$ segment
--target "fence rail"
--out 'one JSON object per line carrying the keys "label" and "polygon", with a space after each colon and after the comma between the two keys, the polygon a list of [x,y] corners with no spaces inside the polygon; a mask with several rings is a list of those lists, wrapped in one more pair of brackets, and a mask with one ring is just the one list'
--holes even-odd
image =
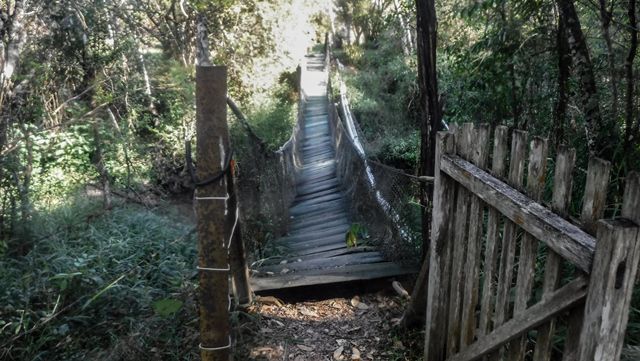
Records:
{"label": "fence rail", "polygon": [[[469,361],[485,358],[489,360],[522,360],[526,359],[540,360],[559,359],[562,353],[562,360],[619,360],[640,253],[639,213],[640,205],[640,175],[632,172],[627,178],[621,219],[602,220],[610,169],[608,162],[595,158],[589,161],[580,228],[566,219],[572,191],[572,175],[575,163],[575,149],[561,148],[556,156],[553,184],[552,209],[542,205],[542,196],[546,182],[548,150],[547,139],[534,137],[527,146],[527,132],[514,131],[509,155],[506,127],[496,127],[491,148],[489,126],[468,123],[452,131],[438,133],[433,219],[428,268],[425,359],[431,360]],[[564,330],[565,338],[556,337],[560,329]]]}

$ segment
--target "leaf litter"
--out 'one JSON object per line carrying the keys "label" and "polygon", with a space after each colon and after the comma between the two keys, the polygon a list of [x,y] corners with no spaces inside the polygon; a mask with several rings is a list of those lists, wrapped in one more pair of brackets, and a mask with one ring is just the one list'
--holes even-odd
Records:
{"label": "leaf litter", "polygon": [[394,294],[382,293],[358,296],[351,298],[335,298],[326,300],[291,303],[257,302],[247,310],[250,321],[241,327],[236,346],[236,360],[276,361],[320,361],[418,360],[422,350],[423,335],[422,331],[406,332],[399,330],[397,320],[401,317],[407,302]]}

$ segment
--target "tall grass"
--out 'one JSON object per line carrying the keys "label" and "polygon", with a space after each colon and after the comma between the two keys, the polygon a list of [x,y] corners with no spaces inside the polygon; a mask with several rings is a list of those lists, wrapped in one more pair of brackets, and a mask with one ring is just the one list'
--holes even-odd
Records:
{"label": "tall grass", "polygon": [[[194,301],[196,252],[192,222],[164,208],[155,211],[124,203],[107,213],[103,213],[98,202],[86,196],[79,196],[35,219],[33,229],[38,241],[25,257],[0,256],[0,359],[15,360],[69,360],[100,359],[119,360],[156,358],[182,360],[195,358],[197,325]],[[168,310],[157,307],[160,300],[173,306]]]}

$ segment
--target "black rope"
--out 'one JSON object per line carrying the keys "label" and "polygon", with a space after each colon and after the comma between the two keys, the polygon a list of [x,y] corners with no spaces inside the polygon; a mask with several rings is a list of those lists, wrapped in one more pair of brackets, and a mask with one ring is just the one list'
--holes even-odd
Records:
{"label": "black rope", "polygon": [[226,156],[223,169],[214,175],[207,179],[203,180],[198,180],[196,176],[192,158],[191,142],[189,140],[185,140],[185,154],[188,171],[194,186],[194,188],[201,187],[211,184],[223,178],[227,173],[231,171],[231,167],[233,156],[233,150],[230,150]]}

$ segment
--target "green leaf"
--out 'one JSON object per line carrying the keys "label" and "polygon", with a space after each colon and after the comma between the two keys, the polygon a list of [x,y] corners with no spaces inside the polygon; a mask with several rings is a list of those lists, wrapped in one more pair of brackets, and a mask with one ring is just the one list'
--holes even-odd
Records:
{"label": "green leaf", "polygon": [[163,317],[167,317],[172,315],[176,313],[183,306],[183,302],[178,300],[166,298],[167,299],[162,299],[154,302],[153,305],[154,311],[158,314]]}

